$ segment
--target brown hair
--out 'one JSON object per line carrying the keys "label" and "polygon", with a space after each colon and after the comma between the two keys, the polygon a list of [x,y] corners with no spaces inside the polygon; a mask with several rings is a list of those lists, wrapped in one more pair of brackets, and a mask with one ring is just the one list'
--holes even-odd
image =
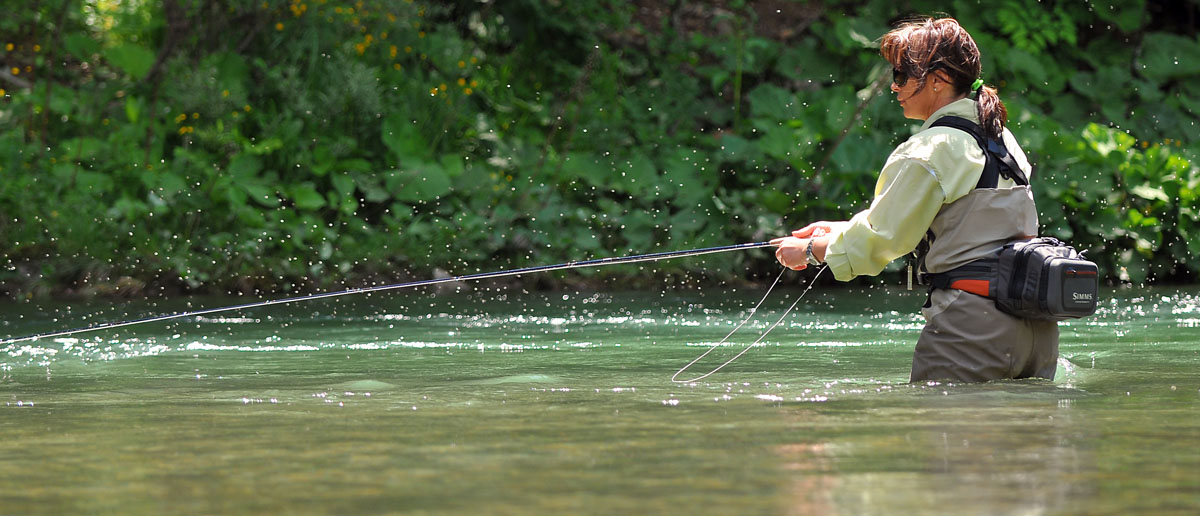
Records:
{"label": "brown hair", "polygon": [[[970,95],[972,84],[980,77],[981,69],[979,49],[970,34],[953,18],[923,18],[906,22],[882,36],[880,43],[880,54],[897,70],[918,81],[917,91],[921,91],[932,74],[940,69],[948,79],[957,94]],[[1007,112],[994,87],[983,85],[976,95],[980,124],[989,137],[999,138],[1007,121]]]}

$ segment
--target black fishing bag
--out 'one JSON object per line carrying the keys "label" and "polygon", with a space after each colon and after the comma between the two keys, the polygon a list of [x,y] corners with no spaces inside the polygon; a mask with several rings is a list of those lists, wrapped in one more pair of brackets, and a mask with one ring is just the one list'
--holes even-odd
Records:
{"label": "black fishing bag", "polygon": [[1087,260],[1072,247],[1052,237],[1038,237],[1008,243],[1000,251],[996,260],[994,291],[994,300],[998,309],[1013,316],[1030,319],[1057,320],[1085,317],[1095,312],[1098,299],[1098,269],[1095,263]]}

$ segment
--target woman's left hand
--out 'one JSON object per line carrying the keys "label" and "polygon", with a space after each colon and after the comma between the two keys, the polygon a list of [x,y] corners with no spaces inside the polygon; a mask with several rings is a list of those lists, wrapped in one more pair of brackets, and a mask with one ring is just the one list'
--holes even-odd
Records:
{"label": "woman's left hand", "polygon": [[777,238],[770,241],[771,244],[778,246],[775,254],[777,259],[783,266],[796,271],[805,269],[808,265],[808,261],[806,255],[806,249],[810,239],[792,237],[790,236]]}

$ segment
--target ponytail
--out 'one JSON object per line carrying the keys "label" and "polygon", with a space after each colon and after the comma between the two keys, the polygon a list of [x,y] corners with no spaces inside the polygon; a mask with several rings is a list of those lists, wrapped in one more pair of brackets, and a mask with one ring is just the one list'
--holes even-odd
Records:
{"label": "ponytail", "polygon": [[985,134],[990,138],[1000,138],[1007,121],[1007,111],[995,88],[981,84],[975,95],[977,102],[977,115]]}

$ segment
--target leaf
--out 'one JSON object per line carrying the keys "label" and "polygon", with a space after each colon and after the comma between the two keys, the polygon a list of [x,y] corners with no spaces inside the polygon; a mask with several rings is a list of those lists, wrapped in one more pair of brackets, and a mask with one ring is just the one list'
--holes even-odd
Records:
{"label": "leaf", "polygon": [[1156,82],[1164,82],[1169,79],[1185,77],[1200,74],[1200,40],[1175,34],[1156,32],[1145,35],[1142,54],[1138,60],[1138,69],[1142,76]]}
{"label": "leaf", "polygon": [[1089,12],[1093,13],[1097,18],[1115,24],[1121,33],[1131,33],[1141,27],[1149,11],[1146,9],[1145,0],[1090,0]]}
{"label": "leaf", "polygon": [[726,161],[733,162],[746,162],[756,158],[760,155],[757,146],[745,139],[733,134],[722,134],[719,141],[721,153]]}
{"label": "leaf", "polygon": [[93,55],[99,51],[100,47],[99,43],[86,34],[82,33],[73,33],[65,36],[63,41],[64,47],[71,55],[84,62],[90,61]]}
{"label": "leaf", "polygon": [[228,167],[228,171],[235,181],[247,181],[257,177],[261,167],[261,160],[256,156],[246,153],[240,153],[233,158]]}
{"label": "leaf", "polygon": [[381,138],[383,143],[400,159],[415,158],[426,161],[432,158],[432,150],[428,142],[415,123],[410,119],[397,115],[392,115],[383,120]]}
{"label": "leaf", "polygon": [[242,184],[238,185],[249,195],[249,197],[259,204],[268,207],[277,207],[281,204],[274,190],[262,184],[253,183],[255,184]]}
{"label": "leaf", "polygon": [[130,96],[126,98],[126,101],[124,107],[127,118],[130,122],[136,124],[140,118],[141,106],[140,102],[136,97]]}
{"label": "leaf", "polygon": [[250,145],[245,148],[245,151],[248,152],[259,155],[269,154],[284,147],[283,140],[277,137],[271,137]]}
{"label": "leaf", "polygon": [[1049,78],[1043,64],[1032,54],[1018,48],[1014,47],[1008,52],[1006,64],[1014,77],[1025,76],[1028,85],[1040,86],[1049,80]]}
{"label": "leaf", "polygon": [[355,180],[348,174],[343,173],[335,175],[331,178],[336,191],[343,195],[348,195],[354,192],[355,186]]}
{"label": "leaf", "polygon": [[654,163],[644,153],[636,152],[623,162],[619,163],[619,168],[622,177],[619,182],[623,190],[636,195],[647,191],[657,184],[657,173]]}
{"label": "leaf", "polygon": [[121,70],[135,80],[140,80],[148,73],[155,60],[155,54],[145,47],[132,43],[123,43],[105,50],[104,55],[109,63]]}
{"label": "leaf", "polygon": [[387,188],[394,193],[397,199],[409,202],[420,202],[431,201],[451,191],[451,178],[435,163],[420,163],[407,169],[393,171],[387,179]]}
{"label": "leaf", "polygon": [[88,137],[68,139],[60,144],[63,151],[63,155],[68,156],[73,160],[78,159],[82,161],[94,158],[105,148],[106,144],[99,139]]}
{"label": "leaf", "polygon": [[1147,184],[1143,184],[1135,187],[1131,190],[1133,194],[1144,199],[1151,200],[1157,200],[1165,202],[1169,201],[1170,199],[1166,193],[1161,189]]}
{"label": "leaf", "polygon": [[355,181],[358,187],[363,193],[366,202],[377,203],[386,201],[392,198],[391,193],[381,185],[380,180],[373,175],[361,174],[354,174]]}
{"label": "leaf", "polygon": [[585,152],[570,152],[563,161],[563,170],[569,177],[582,179],[589,184],[599,187],[609,187],[612,170],[609,164],[602,163],[599,157],[593,154]]}
{"label": "leaf", "polygon": [[772,84],[767,83],[756,88],[747,95],[747,100],[750,105],[752,116],[782,121],[798,118],[800,114],[799,104],[795,96],[790,92]]}
{"label": "leaf", "polygon": [[326,206],[326,199],[316,190],[312,184],[307,182],[296,186],[291,189],[290,197],[297,208],[307,211],[314,211]]}

